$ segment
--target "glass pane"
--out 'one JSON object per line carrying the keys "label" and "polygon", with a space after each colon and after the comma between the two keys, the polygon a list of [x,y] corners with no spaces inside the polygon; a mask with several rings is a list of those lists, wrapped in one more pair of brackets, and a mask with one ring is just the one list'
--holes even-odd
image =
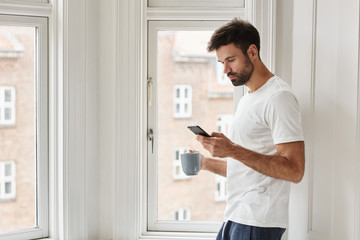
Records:
{"label": "glass pane", "polygon": [[[206,172],[200,172],[198,176],[175,178],[172,173],[176,163],[175,158],[179,157],[173,152],[180,148],[200,150],[204,155],[208,154],[195,139],[195,135],[186,127],[190,125],[199,125],[210,133],[217,130],[217,123],[218,115],[233,114],[233,88],[231,84],[220,84],[217,78],[217,67],[217,61],[215,53],[208,53],[206,47],[212,33],[208,31],[159,31],[158,36],[158,75],[158,124],[159,128],[158,133],[159,138],[158,157],[158,220],[167,220],[222,221],[226,201],[216,201],[217,183],[213,174]],[[186,99],[186,103],[179,104],[175,102],[180,95],[180,91],[174,87],[177,85],[186,87],[181,94]],[[186,113],[185,117],[181,118],[174,117],[174,112]],[[179,171],[183,174],[181,168],[176,168],[176,173],[179,177]],[[178,209],[188,209],[180,213]]]}
{"label": "glass pane", "polygon": [[6,182],[5,185],[5,194],[10,194],[11,192],[11,182]]}
{"label": "glass pane", "polygon": [[1,96],[0,103],[0,110],[4,119],[0,125],[0,161],[13,161],[16,167],[11,169],[5,166],[5,174],[14,178],[5,183],[5,193],[16,194],[6,199],[1,196],[0,207],[0,216],[7,216],[5,217],[0,217],[0,233],[28,228],[36,226],[35,206],[36,200],[36,180],[35,175],[36,171],[35,156],[35,110],[34,106],[35,58],[35,27],[22,27],[6,26],[0,25],[0,88]]}
{"label": "glass pane", "polygon": [[5,115],[4,119],[7,120],[11,120],[11,108],[5,108]]}
{"label": "glass pane", "polygon": [[5,100],[4,98],[5,102],[11,102],[11,90],[5,90]]}
{"label": "glass pane", "polygon": [[6,164],[5,167],[5,175],[6,177],[10,177],[12,175],[11,166],[13,165],[9,164]]}

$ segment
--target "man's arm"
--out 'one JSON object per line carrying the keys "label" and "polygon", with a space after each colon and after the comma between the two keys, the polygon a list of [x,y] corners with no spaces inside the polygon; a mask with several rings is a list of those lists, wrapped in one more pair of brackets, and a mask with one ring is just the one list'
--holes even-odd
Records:
{"label": "man's arm", "polygon": [[226,177],[227,169],[227,162],[228,161],[219,159],[202,157],[201,162],[201,170],[204,170],[209,171],[216,174]]}
{"label": "man's arm", "polygon": [[232,142],[221,133],[213,133],[211,138],[197,135],[197,140],[202,144],[204,148],[208,150],[213,157],[218,157],[222,158],[229,157],[240,161],[247,166],[263,174],[271,177],[299,183],[304,175],[305,162],[304,145],[303,141],[294,142],[279,144],[275,146],[277,151],[277,155],[264,155],[244,148]]}

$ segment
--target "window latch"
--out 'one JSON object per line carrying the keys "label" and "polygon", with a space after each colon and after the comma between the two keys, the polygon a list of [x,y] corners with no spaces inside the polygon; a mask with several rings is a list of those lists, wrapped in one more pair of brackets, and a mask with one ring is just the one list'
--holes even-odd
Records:
{"label": "window latch", "polygon": [[153,129],[149,129],[148,134],[148,140],[151,141],[152,147],[152,152],[153,154],[154,144],[154,138]]}
{"label": "window latch", "polygon": [[149,77],[147,81],[148,95],[148,106],[151,107],[152,103],[152,88],[153,82],[152,77]]}

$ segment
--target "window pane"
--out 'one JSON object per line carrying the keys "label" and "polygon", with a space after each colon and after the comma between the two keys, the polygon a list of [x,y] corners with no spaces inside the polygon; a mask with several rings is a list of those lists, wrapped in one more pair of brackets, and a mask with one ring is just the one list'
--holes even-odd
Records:
{"label": "window pane", "polygon": [[34,98],[35,78],[35,27],[24,27],[0,26],[0,110],[1,114],[0,127],[0,162],[13,161],[15,164],[4,165],[7,180],[4,184],[4,192],[13,196],[0,200],[0,216],[7,216],[5,217],[0,217],[0,234],[5,232],[29,228],[36,226],[36,218],[35,214],[36,210],[36,179],[35,148],[36,144],[35,139],[35,102]]}
{"label": "window pane", "polygon": [[5,185],[5,194],[10,194],[11,192],[11,182],[6,182]]}
{"label": "window pane", "polygon": [[11,108],[5,108],[5,115],[4,119],[6,120],[10,120],[11,118]]}
{"label": "window pane", "polygon": [[[179,171],[183,174],[181,168],[176,168],[175,173],[180,176],[173,177],[174,162],[179,156],[174,153],[174,149],[182,148],[200,150],[203,154],[208,155],[195,139],[195,135],[186,127],[190,125],[199,125],[210,133],[217,130],[217,121],[218,115],[233,114],[233,85],[220,84],[217,78],[217,61],[215,53],[207,53],[206,47],[212,33],[208,31],[159,31],[158,36],[158,80],[158,124],[159,128],[158,133],[159,142],[158,153],[158,220],[177,220],[222,221],[225,206],[225,202],[219,202],[214,198],[217,191],[217,184],[213,174],[206,172],[200,172],[198,176],[189,177],[185,176],[181,177]],[[175,112],[184,115],[173,115],[175,105]],[[181,91],[177,86],[183,87]],[[174,101],[182,101],[180,103]]]}
{"label": "window pane", "polygon": [[11,164],[6,164],[5,167],[5,177],[10,177],[12,174],[11,168]]}
{"label": "window pane", "polygon": [[5,90],[5,97],[4,101],[7,102],[11,102],[11,90]]}

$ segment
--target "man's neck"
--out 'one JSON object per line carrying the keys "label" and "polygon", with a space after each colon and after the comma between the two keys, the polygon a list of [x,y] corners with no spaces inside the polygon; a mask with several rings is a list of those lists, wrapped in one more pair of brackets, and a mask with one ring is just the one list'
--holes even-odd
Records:
{"label": "man's neck", "polygon": [[257,66],[255,65],[253,73],[250,79],[245,85],[246,86],[250,89],[250,93],[255,91],[263,86],[270,78],[274,76],[274,74],[270,72],[262,62],[256,64],[259,66]]}

